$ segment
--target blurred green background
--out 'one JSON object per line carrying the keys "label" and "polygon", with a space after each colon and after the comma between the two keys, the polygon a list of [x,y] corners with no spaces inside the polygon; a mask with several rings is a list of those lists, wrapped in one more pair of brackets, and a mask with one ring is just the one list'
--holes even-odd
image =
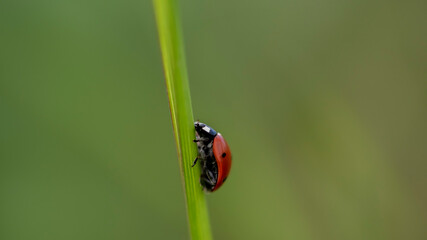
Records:
{"label": "blurred green background", "polygon": [[[310,0],[288,1],[184,1],[180,4],[195,118],[210,124],[226,137],[233,151],[233,168],[228,181],[217,193],[207,195],[214,239],[426,239],[427,235],[427,139],[427,52],[427,1],[318,1]],[[0,239],[189,239],[185,204],[171,123],[152,3],[147,0],[131,1],[89,0],[26,1],[0,0]]]}

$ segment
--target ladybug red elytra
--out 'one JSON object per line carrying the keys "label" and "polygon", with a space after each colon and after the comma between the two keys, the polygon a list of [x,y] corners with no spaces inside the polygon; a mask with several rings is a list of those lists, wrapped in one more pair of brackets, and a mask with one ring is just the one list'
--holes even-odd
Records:
{"label": "ladybug red elytra", "polygon": [[193,166],[196,164],[198,159],[201,159],[202,171],[200,178],[200,182],[204,189],[211,192],[216,190],[224,183],[228,176],[231,168],[232,158],[230,149],[227,143],[221,134],[216,132],[212,127],[198,121],[194,123],[196,134],[196,139],[194,140],[197,144],[199,155],[194,161]]}

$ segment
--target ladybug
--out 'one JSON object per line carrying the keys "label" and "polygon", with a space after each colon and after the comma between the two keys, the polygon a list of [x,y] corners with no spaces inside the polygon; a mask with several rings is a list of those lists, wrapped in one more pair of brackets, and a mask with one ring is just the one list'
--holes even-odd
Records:
{"label": "ladybug", "polygon": [[213,128],[203,123],[197,121],[194,123],[196,134],[196,139],[193,141],[197,143],[199,156],[194,161],[192,168],[196,163],[199,158],[202,166],[200,182],[204,189],[210,192],[217,190],[226,180],[229,174],[231,168],[232,158],[230,149],[227,143],[221,134],[216,132]]}

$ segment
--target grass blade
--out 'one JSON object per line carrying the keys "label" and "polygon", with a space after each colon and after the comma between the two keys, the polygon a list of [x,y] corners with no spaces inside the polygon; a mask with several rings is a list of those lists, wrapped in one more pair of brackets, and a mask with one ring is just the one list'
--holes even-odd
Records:
{"label": "grass blade", "polygon": [[183,177],[190,232],[192,240],[208,240],[212,239],[205,197],[199,182],[200,172],[200,167],[191,168],[192,163],[197,155],[196,145],[192,141],[195,137],[191,99],[182,38],[179,19],[178,15],[177,4],[175,0],[153,0],[156,17],[163,62],[172,121],[181,171]]}

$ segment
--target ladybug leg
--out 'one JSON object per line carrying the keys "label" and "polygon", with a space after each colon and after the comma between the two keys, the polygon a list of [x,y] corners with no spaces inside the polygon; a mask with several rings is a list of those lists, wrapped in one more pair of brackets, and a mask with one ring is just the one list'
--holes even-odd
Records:
{"label": "ladybug leg", "polygon": [[207,161],[203,161],[203,167],[201,168],[206,169],[207,169]]}
{"label": "ladybug leg", "polygon": [[208,170],[207,172],[206,170],[206,175],[211,183],[213,183],[214,183],[214,184],[211,185],[214,185],[216,183],[213,182],[215,182],[214,178],[215,179],[213,172]]}
{"label": "ladybug leg", "polygon": [[193,142],[199,142],[203,141],[203,139],[197,135],[196,134],[196,139],[193,140]]}
{"label": "ladybug leg", "polygon": [[200,183],[202,187],[202,191],[204,191],[206,188],[207,190],[206,185],[209,184],[208,181],[209,180],[204,177],[201,177],[200,179]]}
{"label": "ladybug leg", "polygon": [[197,138],[192,141],[197,143],[198,142],[205,142],[209,140],[208,138],[204,138],[196,136],[196,137]]}
{"label": "ladybug leg", "polygon": [[206,184],[208,186],[214,186],[216,183],[213,181],[205,177],[202,177],[201,180],[202,181],[205,183],[202,183],[202,187],[203,185],[205,190],[206,186],[205,188]]}
{"label": "ladybug leg", "polygon": [[194,167],[196,165],[197,161],[199,158],[200,157],[196,157],[191,167]]}

